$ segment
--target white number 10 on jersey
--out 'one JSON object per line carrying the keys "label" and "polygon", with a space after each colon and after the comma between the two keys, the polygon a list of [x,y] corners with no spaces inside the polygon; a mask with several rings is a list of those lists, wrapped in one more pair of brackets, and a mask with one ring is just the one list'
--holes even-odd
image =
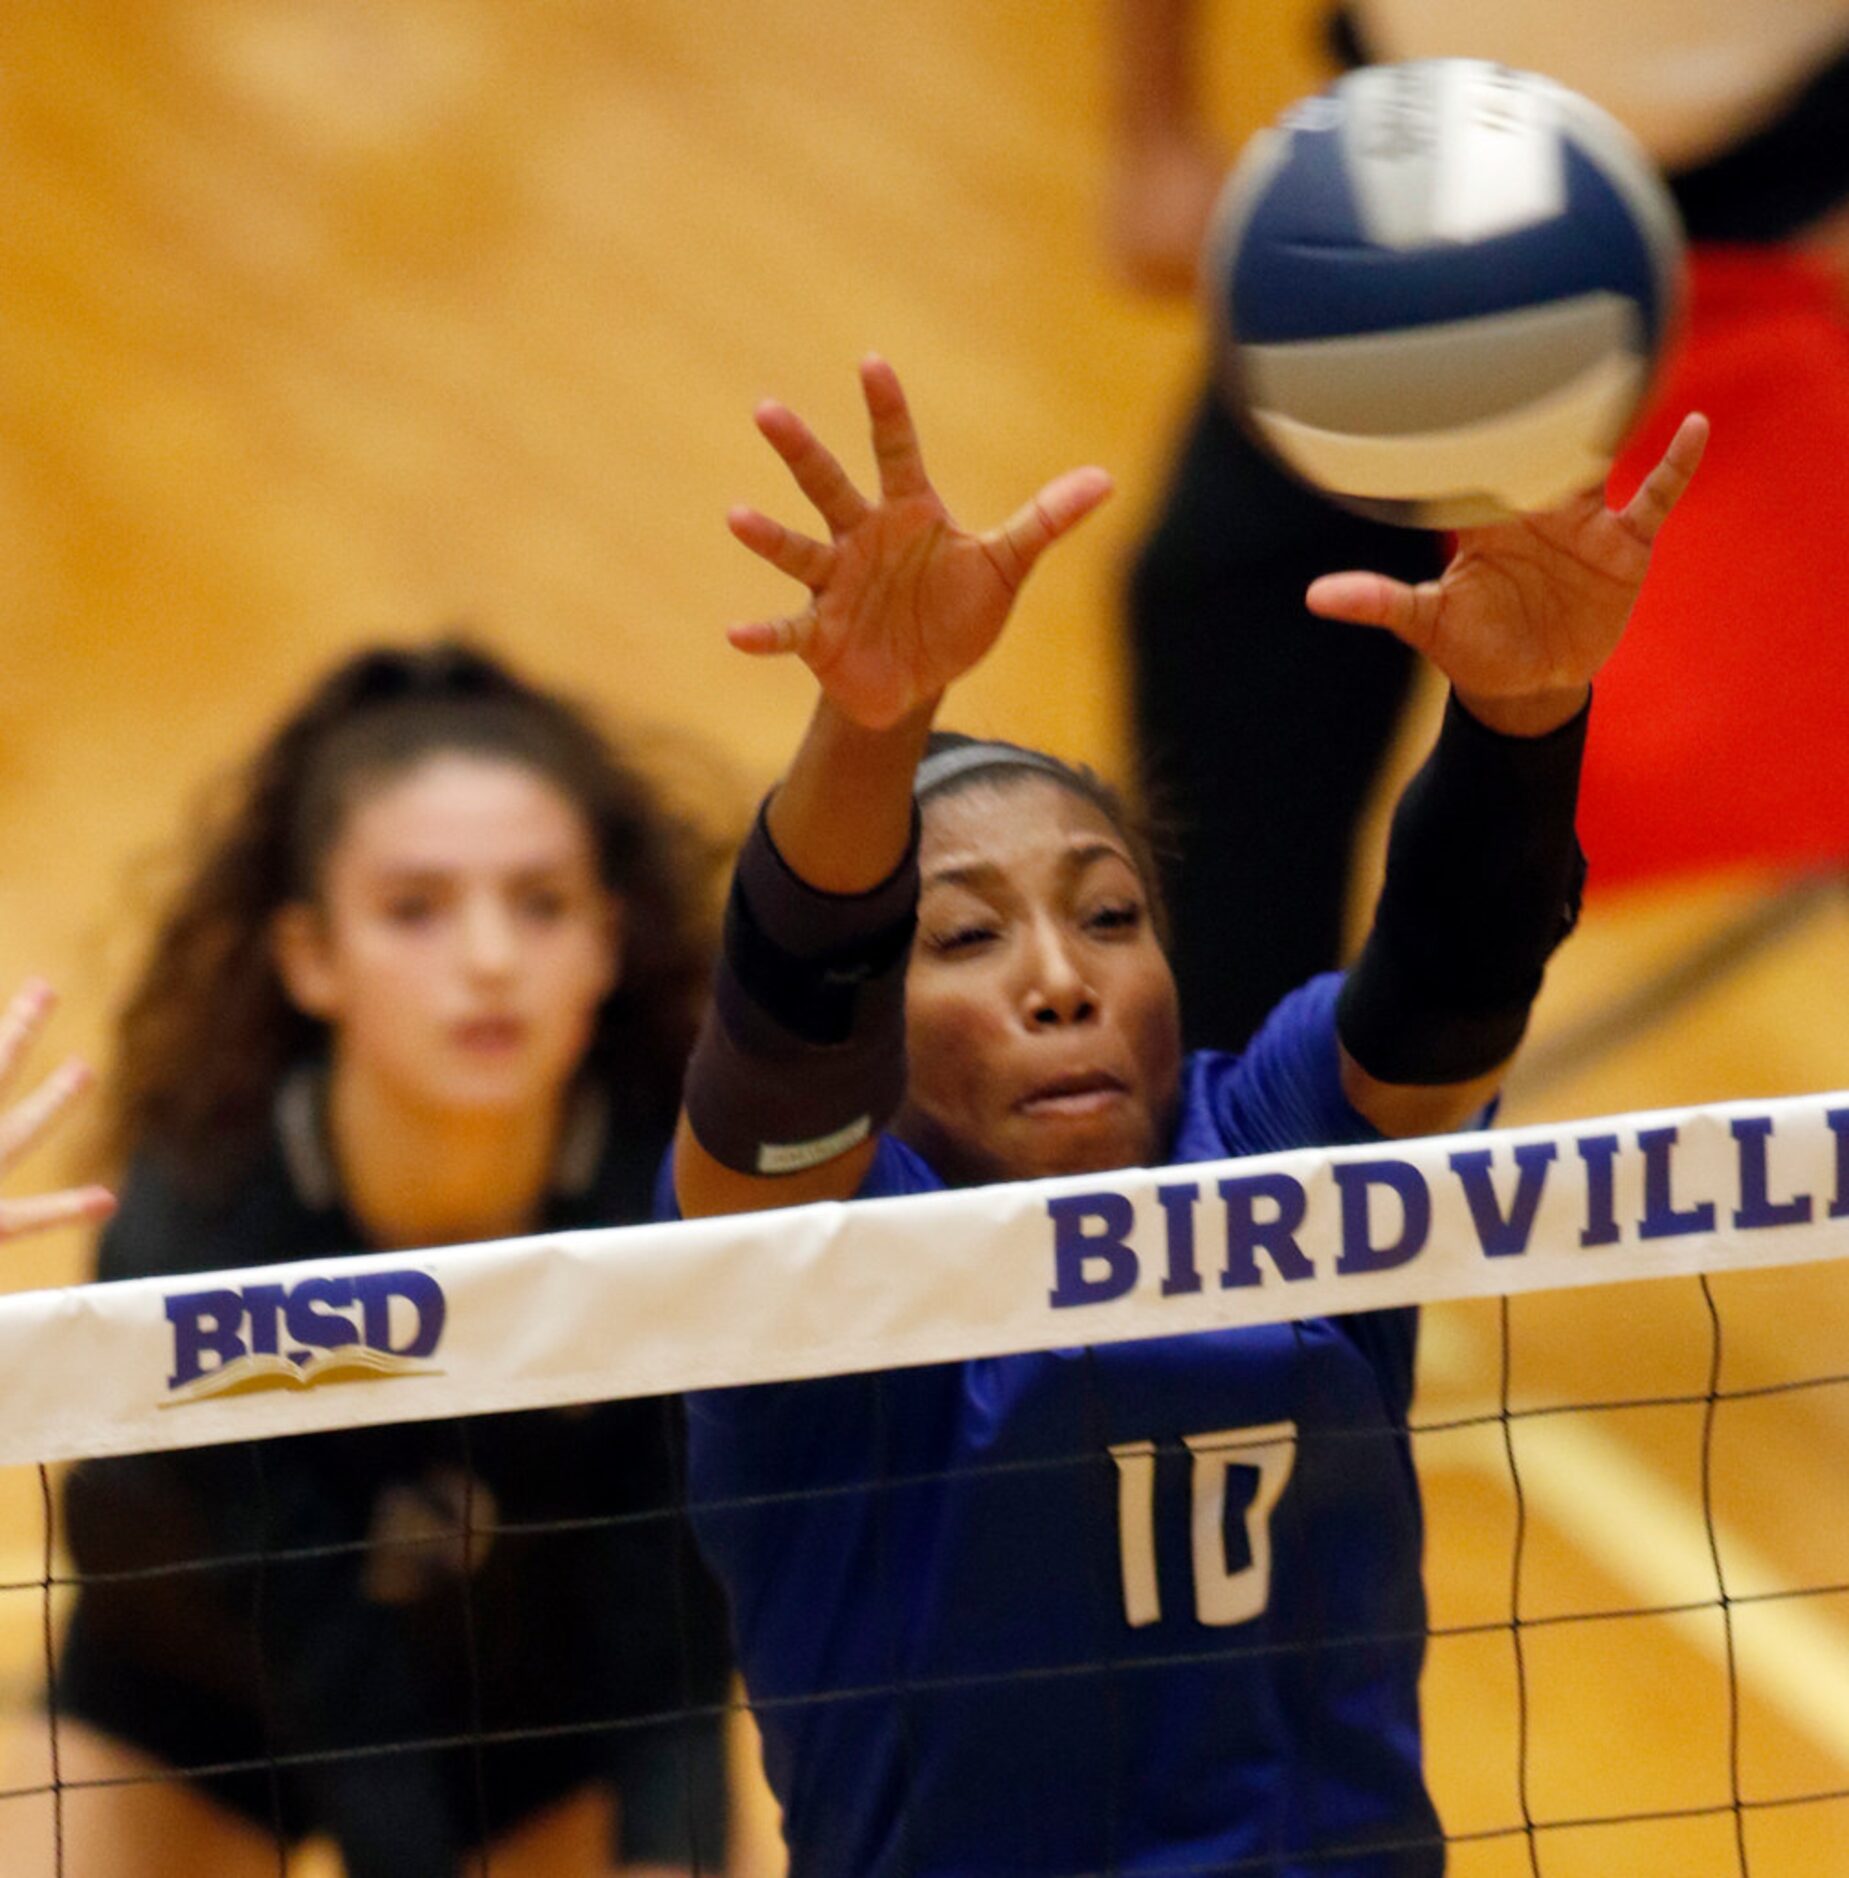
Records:
{"label": "white number 10 on jersey", "polygon": [[[1270,1516],[1288,1482],[1296,1454],[1297,1430],[1291,1421],[1184,1436],[1191,1458],[1191,1555],[1196,1621],[1209,1626],[1231,1626],[1252,1620],[1263,1612],[1268,1602],[1271,1565]],[[1156,1557],[1156,1444],[1150,1440],[1116,1444],[1109,1450],[1117,1466],[1121,1570],[1126,1620],[1133,1628],[1155,1623],[1162,1616]],[[1244,1514],[1248,1561],[1234,1571],[1227,1568],[1224,1518],[1230,1469],[1254,1472],[1258,1478]]]}

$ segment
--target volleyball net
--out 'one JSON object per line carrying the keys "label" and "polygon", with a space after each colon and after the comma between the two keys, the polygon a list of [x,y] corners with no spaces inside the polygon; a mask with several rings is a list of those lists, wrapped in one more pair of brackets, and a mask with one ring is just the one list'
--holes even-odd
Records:
{"label": "volleyball net", "polygon": [[[408,1761],[456,1774],[461,1842],[493,1841],[554,1762],[601,1776],[653,1753],[688,1821],[706,1807],[685,1734],[746,1697],[700,1684],[711,1614],[680,1598],[673,1635],[636,1635],[678,1700],[524,1709],[495,1680],[541,1644],[493,1632],[492,1561],[522,1546],[534,1573],[559,1549],[558,1611],[627,1601],[595,1536],[613,1533],[663,1574],[682,1570],[688,1485],[677,1436],[654,1504],[574,1502],[565,1517],[508,1512],[479,1459],[525,1411],[571,1410],[570,1467],[594,1472],[598,1442],[626,1440],[621,1404],[712,1392],[1425,1306],[1418,1394],[1406,1430],[1426,1501],[1426,1759],[1453,1874],[1812,1873],[1849,1867],[1849,1093],[1743,1103],[662,1225],[0,1297],[0,1459],[9,1509],[0,1629],[17,1732],[42,1713],[48,1747],[0,1769],[0,1819],[28,1808],[41,1820],[32,1870],[79,1878],[71,1821],[90,1791],[182,1779],[220,1795],[243,1780],[248,1816],[272,1821],[280,1873],[306,1818],[303,1782],[363,1810],[370,1771]],[[211,1580],[243,1629],[228,1661],[256,1690],[201,1698],[255,1718],[241,1752],[207,1730],[195,1759],[99,1775],[58,1749],[70,1611],[103,1582],[144,1586],[144,1623],[163,1624],[160,1586]],[[322,1712],[393,1710],[369,1694],[393,1667],[361,1634],[317,1635],[318,1600],[337,1582],[383,1608],[415,1605],[438,1556],[457,1586],[435,1654],[485,1680],[440,1714],[408,1712],[403,1738],[277,1722],[290,1678],[316,1683]],[[292,1438],[454,1424],[454,1467],[398,1523],[292,1529],[276,1504]],[[1245,1499],[1193,1544],[1205,1650],[1240,1648],[1246,1598],[1302,1436],[1284,1425],[1246,1431],[1208,1463],[1250,1481]],[[199,1455],[221,1459],[189,1479],[224,1502],[190,1532],[162,1501],[153,1552],[117,1564],[72,1556],[83,1493],[109,1491],[107,1457]],[[1041,1453],[1033,1467],[1092,1470],[1122,1521],[1122,1556],[1109,1593],[1134,1629],[1156,1618],[1179,1579],[1131,1538],[1163,1483],[1202,1454],[1100,1449]],[[734,1834],[730,1855],[689,1824],[690,1870],[774,1871],[774,1855]],[[913,1725],[933,1696],[902,1678],[853,1690],[869,1717],[897,1700]],[[805,1487],[817,1498],[931,1486],[916,1475]],[[792,1684],[755,1693],[784,1708],[841,1696]],[[1010,1464],[997,1464],[978,1499],[1005,1509]],[[737,1504],[785,1495],[776,1469]],[[1280,1647],[1326,1650],[1357,1640],[1301,1636]],[[1300,1869],[1265,1857],[1221,1869]]]}

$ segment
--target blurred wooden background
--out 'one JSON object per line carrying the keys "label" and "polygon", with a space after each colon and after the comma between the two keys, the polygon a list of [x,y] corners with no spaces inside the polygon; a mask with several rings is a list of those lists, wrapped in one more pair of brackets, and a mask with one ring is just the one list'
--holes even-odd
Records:
{"label": "blurred wooden background", "polygon": [[[957,723],[1121,758],[1117,586],[1199,364],[1194,310],[1136,299],[1110,278],[1100,242],[1107,134],[1105,0],[733,0],[10,0],[0,30],[0,982],[43,970],[67,995],[56,1038],[106,1061],[109,1012],[143,933],[155,867],[204,779],[250,746],[307,679],[356,642],[464,622],[627,722],[690,735],[720,800],[761,787],[790,743],[807,699],[800,673],[744,664],[722,644],[723,623],[788,600],[723,531],[729,502],[793,508],[748,412],[772,391],[858,449],[854,359],[878,347],[906,374],[938,481],[960,516],[995,520],[1049,473],[1083,460],[1113,468],[1120,497],[1037,575],[1008,643],[956,700]],[[1716,1612],[1531,1632],[1532,1808],[1541,1819],[1713,1806],[1728,1790]],[[1616,1046],[1516,1082],[1514,1119],[1849,1086],[1849,903],[1838,890],[1693,998]],[[1524,1613],[1713,1598],[1688,1411],[1613,1411],[1522,1434],[1531,1546]],[[1849,1583],[1844,1399],[1810,1390],[1729,1448],[1728,1535],[1774,1583]],[[1839,1597],[1755,1611],[1761,1652],[1744,1651],[1743,1780],[1761,1798],[1849,1785],[1849,1617]],[[1517,1399],[1598,1398],[1701,1386],[1708,1322],[1692,1285],[1525,1303],[1516,1313]],[[1774,883],[1735,877],[1597,902],[1555,972],[1535,1039],[1542,1050],[1762,903]],[[1483,1831],[1518,1820],[1507,1635],[1439,1645],[1431,1685],[1434,1778],[1454,1830]],[[1452,1625],[1508,1613],[1510,1504],[1499,1435],[1427,1440],[1435,1617]],[[1209,89],[1229,142],[1315,80],[1309,0],[1217,10]],[[1729,1379],[1778,1373],[1798,1340],[1815,1374],[1849,1369],[1849,1318],[1838,1273],[1729,1284]],[[1541,1835],[1545,1873],[1733,1873],[1730,1822],[1702,1818]],[[1754,1874],[1849,1870],[1849,1806],[1786,1806],[1750,1822]],[[1432,1316],[1427,1405],[1493,1400],[1497,1325],[1477,1307]],[[83,1272],[85,1245],[70,1237],[8,1252],[8,1284],[60,1283]],[[0,1553],[30,1560],[40,1542],[30,1482],[5,1500]],[[1460,1848],[1464,1878],[1530,1871],[1519,1841]],[[32,1616],[5,1630],[8,1688],[30,1699]],[[742,1865],[775,1869],[758,1834]]]}

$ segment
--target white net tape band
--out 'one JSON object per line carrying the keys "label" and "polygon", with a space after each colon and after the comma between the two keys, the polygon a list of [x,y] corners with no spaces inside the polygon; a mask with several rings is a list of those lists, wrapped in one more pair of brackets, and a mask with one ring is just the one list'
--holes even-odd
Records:
{"label": "white net tape band", "polygon": [[1849,1092],[1666,1111],[1470,1135],[1088,1176],[678,1224],[599,1230],[175,1279],[146,1279],[0,1297],[0,1463],[28,1463],[903,1366],[1420,1303],[1819,1260],[1849,1253]]}

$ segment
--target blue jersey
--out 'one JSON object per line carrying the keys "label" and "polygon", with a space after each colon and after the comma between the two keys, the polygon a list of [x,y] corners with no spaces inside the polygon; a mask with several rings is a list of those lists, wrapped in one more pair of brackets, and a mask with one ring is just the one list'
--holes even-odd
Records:
{"label": "blue jersey", "polygon": [[[1400,1311],[725,1391],[690,1398],[691,1492],[696,1530],[732,1601],[737,1642],[797,1878],[1247,1871],[1333,1878],[1410,1878],[1443,1870],[1438,1827],[1422,1781],[1417,1702],[1425,1625],[1419,1499],[1404,1425],[1413,1385],[1416,1314]],[[1179,1163],[1378,1137],[1341,1093],[1332,979],[1317,980],[1282,1005],[1243,1057],[1190,1057],[1170,1157]],[[925,1192],[944,1184],[913,1152],[884,1138],[861,1196]]]}

